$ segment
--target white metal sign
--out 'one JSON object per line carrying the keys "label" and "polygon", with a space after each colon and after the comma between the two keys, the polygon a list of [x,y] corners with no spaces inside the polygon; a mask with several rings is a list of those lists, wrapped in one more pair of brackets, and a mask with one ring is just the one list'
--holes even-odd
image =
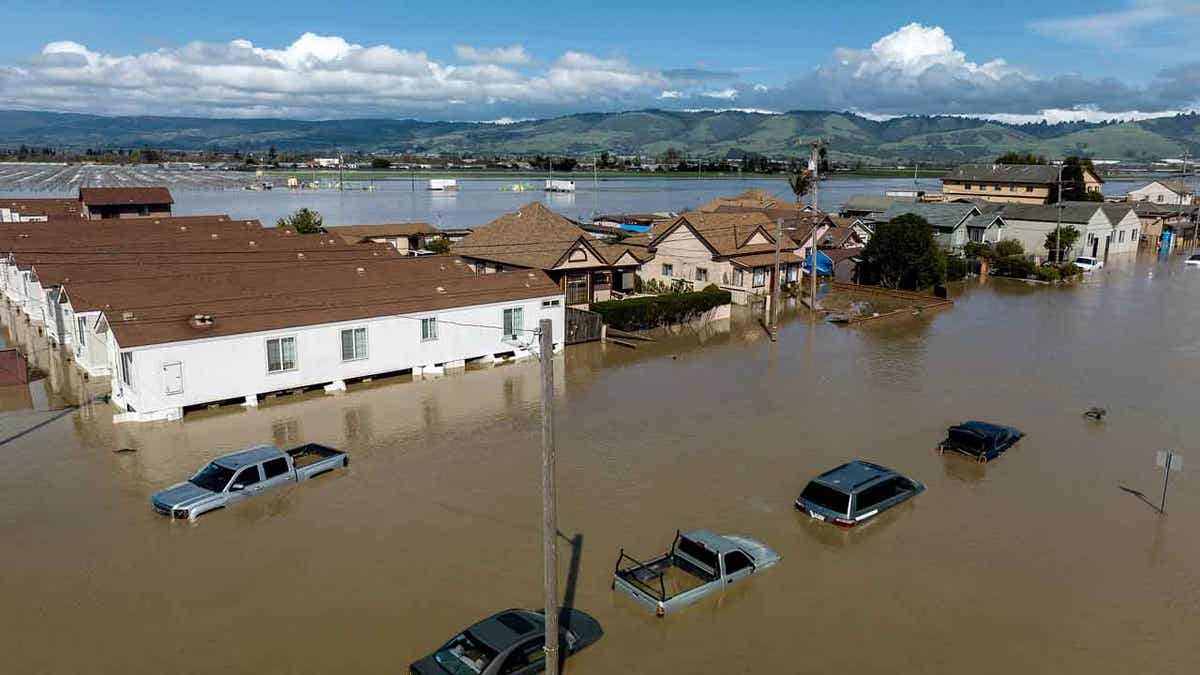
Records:
{"label": "white metal sign", "polygon": [[1163,468],[1168,468],[1169,461],[1169,470],[1177,472],[1182,471],[1183,463],[1183,457],[1170,451],[1158,451],[1156,458],[1156,466]]}

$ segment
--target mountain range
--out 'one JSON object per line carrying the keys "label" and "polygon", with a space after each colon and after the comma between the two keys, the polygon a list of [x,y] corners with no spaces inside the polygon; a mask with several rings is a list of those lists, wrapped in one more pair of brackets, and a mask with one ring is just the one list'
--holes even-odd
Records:
{"label": "mountain range", "polygon": [[0,147],[14,148],[22,144],[79,150],[147,147],[168,150],[264,151],[273,146],[284,151],[438,152],[483,155],[518,154],[549,154],[583,156],[606,151],[612,155],[660,156],[672,147],[687,156],[720,157],[750,152],[773,157],[806,156],[808,143],[817,137],[827,139],[834,160],[873,162],[885,161],[949,163],[989,159],[1005,152],[1031,152],[1049,157],[1079,155],[1102,159],[1141,161],[1200,154],[1200,113],[1140,121],[1015,124],[952,116],[914,116],[875,120],[848,112],[796,111],[779,114],[739,111],[677,111],[653,110],[578,114],[558,118],[499,123],[371,119],[312,121],[283,119],[199,118],[152,116],[112,117],[70,113],[0,110]]}

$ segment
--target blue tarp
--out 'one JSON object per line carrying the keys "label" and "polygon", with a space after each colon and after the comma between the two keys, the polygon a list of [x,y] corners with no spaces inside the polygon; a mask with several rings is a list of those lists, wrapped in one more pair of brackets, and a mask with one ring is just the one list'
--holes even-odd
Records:
{"label": "blue tarp", "polygon": [[[821,251],[817,251],[817,270],[819,275],[833,275],[833,260]],[[802,268],[806,270],[810,269],[812,262],[811,254],[805,258]]]}
{"label": "blue tarp", "polygon": [[645,225],[630,223],[623,223],[619,225],[619,229],[630,232],[637,233],[643,233],[651,229],[651,225]]}

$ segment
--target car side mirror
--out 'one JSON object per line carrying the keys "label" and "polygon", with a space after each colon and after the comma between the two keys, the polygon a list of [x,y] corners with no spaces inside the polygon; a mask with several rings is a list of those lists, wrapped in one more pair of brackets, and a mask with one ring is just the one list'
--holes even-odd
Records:
{"label": "car side mirror", "polygon": [[241,491],[245,489],[245,485],[240,483],[236,483],[230,486],[230,492],[237,492]]}

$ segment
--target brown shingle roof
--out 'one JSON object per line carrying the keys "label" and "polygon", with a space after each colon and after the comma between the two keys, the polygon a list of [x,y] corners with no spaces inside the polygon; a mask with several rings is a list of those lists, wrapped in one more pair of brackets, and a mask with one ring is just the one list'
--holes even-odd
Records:
{"label": "brown shingle roof", "polygon": [[[735,256],[769,252],[773,253],[775,248],[773,232],[775,228],[774,222],[762,212],[754,211],[743,213],[710,213],[690,212],[682,214],[671,227],[664,228],[651,243],[651,248],[655,247],[676,226],[686,224],[704,240],[717,256]],[[781,249],[788,251],[794,250],[797,246],[786,233],[781,243]],[[761,231],[769,243],[755,244],[748,243],[755,233]]]}
{"label": "brown shingle roof", "polygon": [[553,269],[579,239],[595,251],[590,237],[578,226],[538,202],[531,202],[515,212],[503,215],[479,228],[453,246],[453,253],[476,259],[534,269]]}
{"label": "brown shingle roof", "polygon": [[[75,304],[101,307],[119,343],[123,348],[211,337],[290,328],[559,295],[562,291],[542,272],[524,271],[474,276],[462,260],[454,256],[429,256],[337,265],[294,264],[267,274],[259,270],[181,276],[149,295],[144,282],[134,279],[72,285],[67,291]],[[194,314],[211,314],[213,325],[199,330],[188,322]]]}
{"label": "brown shingle roof", "polygon": [[63,198],[36,198],[32,199],[8,199],[0,200],[0,208],[6,208],[24,216],[45,216],[51,218],[60,217],[79,217],[81,213],[80,203],[77,199]]}
{"label": "brown shingle roof", "polygon": [[372,238],[405,237],[420,234],[434,234],[438,232],[437,228],[427,222],[412,222],[408,223],[328,226],[327,231],[331,234],[336,234],[344,239],[359,241]]}
{"label": "brown shingle roof", "polygon": [[160,186],[152,187],[80,187],[79,192],[79,201],[88,206],[114,206],[136,204],[173,204],[173,199],[168,188]]}
{"label": "brown shingle roof", "polygon": [[703,212],[714,212],[723,206],[729,206],[759,209],[782,207],[793,204],[785,199],[776,196],[765,190],[758,188],[746,190],[731,198],[717,198],[700,206],[695,210]]}

